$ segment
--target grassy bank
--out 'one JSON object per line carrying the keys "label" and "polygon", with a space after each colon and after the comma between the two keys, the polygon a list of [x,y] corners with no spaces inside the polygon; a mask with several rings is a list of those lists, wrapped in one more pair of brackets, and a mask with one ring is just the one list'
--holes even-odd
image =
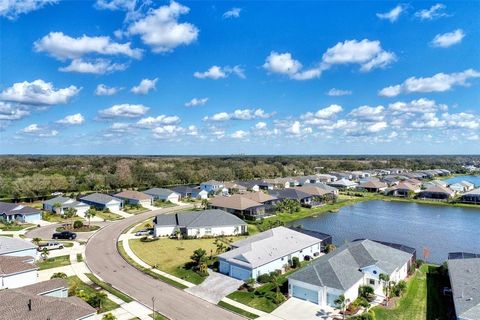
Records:
{"label": "grassy bank", "polygon": [[[72,276],[67,278],[69,286],[69,293],[74,290],[75,295],[81,298],[88,303],[88,299],[98,294],[98,291],[94,288],[88,285],[81,281],[81,279],[76,276]],[[98,308],[98,312],[101,313],[113,310],[119,308],[119,305],[107,298],[105,298],[100,308]]]}
{"label": "grassy bank", "polygon": [[448,314],[448,310],[449,300],[445,297],[441,295],[441,287],[448,285],[448,279],[444,276],[438,274],[438,266],[430,265],[423,265],[407,283],[407,289],[403,297],[399,299],[395,308],[389,309],[382,307],[377,307],[373,309],[376,316],[376,320],[388,320],[392,319],[401,320],[445,320],[449,319]]}
{"label": "grassy bank", "polygon": [[90,273],[86,273],[85,275],[94,283],[115,296],[127,303],[134,301],[131,297],[118,290],[114,288],[109,284],[99,279],[94,275]]}
{"label": "grassy bank", "polygon": [[218,303],[218,307],[219,306],[230,311],[243,316],[249,319],[255,319],[259,317],[257,315],[244,310],[236,307],[227,303],[223,301],[221,301]]}

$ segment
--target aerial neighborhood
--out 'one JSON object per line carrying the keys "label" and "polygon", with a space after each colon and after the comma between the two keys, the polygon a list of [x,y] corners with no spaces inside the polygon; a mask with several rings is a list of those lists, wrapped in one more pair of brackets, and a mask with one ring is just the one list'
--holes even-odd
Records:
{"label": "aerial neighborhood", "polygon": [[[370,203],[441,205],[431,207],[433,211],[455,206],[480,207],[480,186],[444,169],[418,170],[413,171],[400,168],[383,168],[377,170],[320,172],[316,174],[262,179],[225,181],[210,180],[196,184],[90,192],[72,194],[57,192],[33,203],[0,202],[0,212],[3,227],[0,235],[1,301],[14,300],[15,309],[5,307],[2,312],[8,319],[107,319],[111,316],[121,319],[143,318],[151,312],[150,307],[127,289],[135,283],[118,283],[106,265],[99,265],[99,255],[108,261],[107,247],[97,237],[118,225],[117,221],[132,221],[127,229],[118,226],[115,250],[121,259],[112,263],[127,264],[151,277],[185,292],[184,300],[192,295],[219,306],[230,315],[239,314],[247,318],[274,319],[315,319],[319,313],[326,319],[374,319],[375,315],[399,308],[397,303],[411,294],[412,284],[434,273],[437,299],[452,309],[442,308],[440,313],[445,312],[460,319],[477,320],[480,314],[480,295],[478,290],[480,274],[480,253],[469,249],[440,253],[439,260],[429,260],[430,249],[411,242],[404,243],[380,236],[375,232],[359,237],[353,229],[348,241],[330,229],[307,222],[318,215],[333,218],[341,216],[342,208]],[[166,309],[158,309],[158,316],[176,318]]]}

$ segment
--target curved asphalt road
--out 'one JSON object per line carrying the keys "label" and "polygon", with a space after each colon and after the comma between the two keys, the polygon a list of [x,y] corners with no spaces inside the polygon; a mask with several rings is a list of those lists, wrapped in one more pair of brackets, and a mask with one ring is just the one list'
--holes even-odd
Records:
{"label": "curved asphalt road", "polygon": [[123,230],[133,224],[138,223],[152,216],[173,211],[176,208],[166,208],[127,218],[113,223],[96,232],[88,241],[86,249],[86,262],[90,270],[108,283],[147,306],[152,306],[152,297],[155,297],[155,310],[173,320],[239,320],[244,318],[239,316],[190,294],[151,277],[136,269],[123,259],[117,250],[117,240]]}
{"label": "curved asphalt road", "polygon": [[[32,239],[37,237],[44,240],[52,240],[52,236],[55,231],[57,227],[61,227],[62,226],[61,222],[56,224],[53,224],[45,226],[39,228],[35,228],[29,231],[25,234],[27,238],[32,238]],[[77,232],[77,236],[76,240],[87,241],[89,237],[94,233],[92,232]],[[91,225],[97,225],[103,227],[111,223],[112,222],[92,222]]]}

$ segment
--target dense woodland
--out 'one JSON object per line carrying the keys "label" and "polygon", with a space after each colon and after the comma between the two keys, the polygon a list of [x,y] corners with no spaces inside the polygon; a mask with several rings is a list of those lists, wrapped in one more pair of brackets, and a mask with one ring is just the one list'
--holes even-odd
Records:
{"label": "dense woodland", "polygon": [[0,199],[35,199],[45,197],[56,191],[70,192],[99,191],[110,191],[125,188],[145,189],[153,186],[164,187],[187,184],[195,184],[209,179],[224,180],[267,178],[312,174],[317,171],[324,172],[335,170],[362,170],[380,168],[400,167],[415,170],[419,169],[444,168],[460,173],[464,171],[461,165],[472,164],[480,165],[480,157],[470,156],[227,156],[223,157],[179,156],[172,157],[150,156],[1,156],[0,161]]}

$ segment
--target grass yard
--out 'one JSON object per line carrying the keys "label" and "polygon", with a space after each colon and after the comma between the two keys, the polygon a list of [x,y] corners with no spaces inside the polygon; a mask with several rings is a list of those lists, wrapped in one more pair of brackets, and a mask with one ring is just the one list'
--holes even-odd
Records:
{"label": "grass yard", "polygon": [[47,244],[49,242],[57,242],[61,243],[64,247],[64,248],[68,248],[73,247],[73,243],[72,242],[57,240],[53,241],[41,241],[40,240],[39,245]]}
{"label": "grass yard", "polygon": [[258,316],[242,309],[238,308],[223,301],[218,302],[218,306],[243,316],[249,319],[254,319],[258,318]]}
{"label": "grass yard", "polygon": [[92,232],[97,230],[100,229],[100,226],[96,225],[92,225],[88,226],[88,223],[79,228],[75,228],[77,229],[71,228],[69,228],[59,227],[54,230],[57,232],[61,232],[66,230],[74,232]]}
{"label": "grass yard", "polygon": [[141,223],[137,226],[134,228],[133,233],[134,233],[140,230],[147,228],[152,228],[153,224],[153,219],[148,219],[148,220]]}
{"label": "grass yard", "polygon": [[144,213],[150,211],[150,210],[146,208],[141,206],[139,207],[132,206],[128,205],[125,205],[124,209],[123,207],[123,211],[124,211],[131,214],[139,214]]}
{"label": "grass yard", "polygon": [[[98,293],[97,290],[81,281],[81,279],[76,276],[72,276],[67,278],[69,286],[69,295],[73,287],[76,292],[75,296],[78,296],[84,300],[88,302],[88,298]],[[102,306],[98,310],[99,313],[101,313],[113,310],[120,306],[108,298],[106,298]]]}
{"label": "grass yard", "polygon": [[70,262],[69,255],[63,255],[65,256],[60,256],[56,257],[48,258],[44,261],[38,262],[36,263],[39,268],[39,270],[43,270],[53,268],[70,265],[71,264]]}
{"label": "grass yard", "polygon": [[66,218],[63,216],[59,214],[55,214],[51,212],[43,211],[42,212],[42,219],[49,222],[58,223],[72,223],[77,220],[84,221],[85,221],[85,219],[79,216],[75,216],[70,218]]}
{"label": "grass yard", "polygon": [[99,286],[103,289],[114,295],[125,302],[129,303],[133,301],[133,299],[129,296],[118,290],[114,288],[109,284],[99,279],[94,275],[91,273],[86,273],[85,275],[94,283]]}
{"label": "grass yard", "polygon": [[177,206],[177,205],[169,201],[167,201],[155,200],[153,204],[155,207],[166,208],[173,207]]}
{"label": "grass yard", "polygon": [[416,275],[409,280],[407,290],[403,297],[399,300],[396,308],[392,309],[387,309],[383,307],[377,307],[373,309],[376,316],[376,320],[388,320],[392,319],[401,320],[447,320],[449,300],[442,296],[440,289],[448,284],[448,278],[443,277],[436,272],[438,266],[427,265],[423,265],[417,272]]}
{"label": "grass yard", "polygon": [[[128,242],[133,252],[146,263],[152,266],[156,266],[158,269],[195,284],[201,283],[204,278],[192,270],[184,268],[185,264],[191,261],[190,257],[196,249],[201,248],[207,251],[207,255],[215,254],[217,246],[214,243],[215,239],[203,239],[181,240],[163,238],[159,240],[151,242],[142,242],[138,239],[133,239]],[[227,239],[235,240],[240,239],[240,237],[228,237]]]}
{"label": "grass yard", "polygon": [[123,217],[117,214],[111,212],[97,211],[96,216],[97,217],[98,217],[105,220],[112,221],[119,220],[123,219]]}
{"label": "grass yard", "polygon": [[26,223],[4,223],[0,222],[0,230],[7,231],[17,231],[25,229],[31,227],[35,226],[34,224]]}

